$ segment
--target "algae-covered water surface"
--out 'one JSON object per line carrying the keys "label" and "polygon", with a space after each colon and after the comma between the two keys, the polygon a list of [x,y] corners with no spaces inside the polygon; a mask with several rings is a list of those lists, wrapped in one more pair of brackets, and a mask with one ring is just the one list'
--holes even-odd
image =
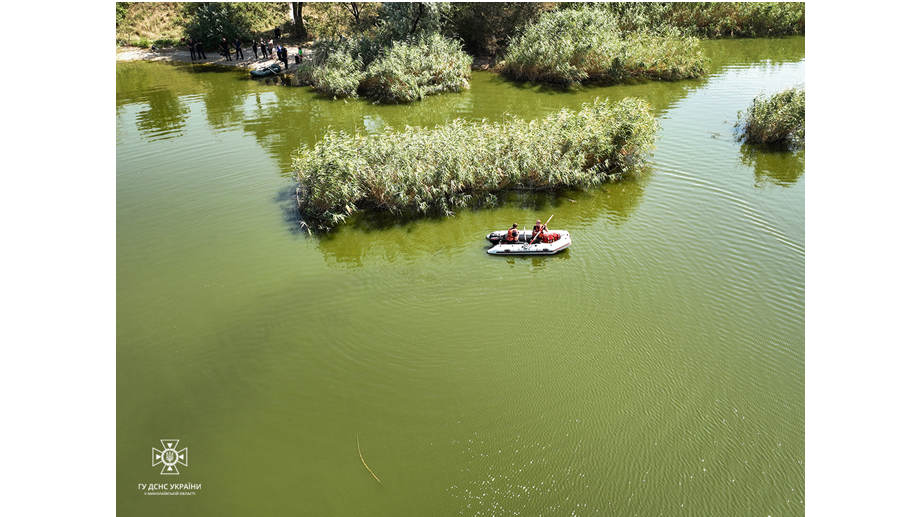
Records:
{"label": "algae-covered water surface", "polygon": [[[474,72],[469,90],[396,106],[321,98],[309,90],[250,79],[243,71],[204,66],[139,62],[117,64],[116,128],[117,200],[117,511],[123,515],[416,515],[804,515],[805,351],[805,152],[755,148],[735,141],[733,123],[757,94],[805,83],[805,39],[703,41],[712,68],[703,79],[561,90]],[[292,155],[301,146],[313,146],[329,128],[363,132],[446,123],[454,118],[500,120],[508,113],[530,120],[601,98],[619,99],[631,95],[649,101],[662,127],[651,167],[641,177],[584,191],[509,198],[496,208],[461,211],[449,218],[355,218],[327,236],[311,237],[299,229],[293,201]],[[552,257],[488,257],[485,233],[512,225],[527,226],[552,215],[551,228],[572,231],[572,249]],[[185,495],[154,495],[159,484],[180,485]]]}

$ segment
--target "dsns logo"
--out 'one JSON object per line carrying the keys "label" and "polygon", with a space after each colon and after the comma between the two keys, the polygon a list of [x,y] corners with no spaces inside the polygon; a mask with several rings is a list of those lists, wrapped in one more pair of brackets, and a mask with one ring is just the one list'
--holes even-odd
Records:
{"label": "dsns logo", "polygon": [[165,450],[159,450],[152,447],[152,466],[163,465],[161,475],[178,475],[177,464],[181,464],[187,466],[188,455],[187,448],[177,451],[176,447],[179,441],[175,439],[162,439],[161,442]]}

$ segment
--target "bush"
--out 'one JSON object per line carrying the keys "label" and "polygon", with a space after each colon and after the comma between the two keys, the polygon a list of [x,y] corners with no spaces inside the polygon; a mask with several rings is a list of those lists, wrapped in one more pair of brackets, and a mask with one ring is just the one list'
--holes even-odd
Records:
{"label": "bush", "polygon": [[743,131],[736,137],[748,143],[773,144],[785,141],[797,145],[804,145],[805,137],[805,89],[790,88],[767,98],[763,93],[756,97],[744,115],[739,111],[736,127]]}
{"label": "bush", "polygon": [[433,129],[408,127],[400,133],[390,129],[371,137],[331,130],[313,149],[303,147],[293,161],[302,194],[297,208],[316,228],[329,229],[358,211],[365,210],[423,214],[438,213],[450,214],[457,209],[492,201],[494,193],[512,190],[555,190],[593,186],[620,175],[637,172],[654,148],[658,124],[647,103],[638,99],[626,99],[612,104],[598,100],[576,112],[564,110],[540,120],[525,121],[514,117],[502,123],[468,123],[460,119]]}
{"label": "bush", "polygon": [[312,56],[302,64],[297,73],[299,84],[310,84],[320,92],[336,96],[356,96],[359,91],[378,101],[395,102],[409,102],[420,100],[428,95],[449,91],[458,91],[468,87],[471,58],[461,50],[457,42],[437,34],[406,42],[394,42],[388,47],[384,47],[375,40],[367,38],[328,40],[318,40],[314,43]]}
{"label": "bush", "polygon": [[628,31],[661,27],[675,27],[688,34],[703,37],[733,36],[740,37],[763,37],[805,33],[805,3],[799,2],[619,2],[609,4],[610,10],[617,15],[621,29]]}
{"label": "bush", "polygon": [[614,73],[618,81],[630,77],[658,80],[678,80],[699,77],[706,72],[707,59],[704,55],[696,38],[684,36],[680,30],[674,27],[666,27],[659,30],[641,30],[624,34],[623,47],[619,69]]}
{"label": "bush", "polygon": [[639,30],[625,35],[619,31],[617,17],[604,8],[583,8],[562,10],[542,15],[538,23],[529,26],[516,38],[498,69],[502,73],[517,79],[572,85],[594,80],[617,82],[633,77],[643,77],[655,79],[678,79],[698,77],[705,72],[707,60],[694,37],[685,36],[678,30],[671,28],[656,30]]}
{"label": "bush", "polygon": [[336,96],[344,96],[357,97],[357,91],[360,83],[366,75],[363,71],[363,62],[359,57],[353,58],[350,53],[342,49],[331,52],[320,66],[301,66],[302,72],[298,72],[299,78],[309,75],[313,88],[319,92]]}
{"label": "bush", "polygon": [[412,43],[396,42],[382,53],[379,58],[371,63],[367,71],[364,87],[373,99],[396,102],[409,102],[423,99],[426,96],[443,92],[456,92],[469,87],[468,79],[471,72],[471,58],[461,51],[459,43],[435,33]]}
{"label": "bush", "polygon": [[597,76],[607,76],[612,67],[614,58],[620,55],[622,44],[614,16],[602,11],[590,9],[576,10],[559,11],[542,15],[538,23],[528,26],[509,47],[501,72],[517,79],[570,84],[576,84]]}

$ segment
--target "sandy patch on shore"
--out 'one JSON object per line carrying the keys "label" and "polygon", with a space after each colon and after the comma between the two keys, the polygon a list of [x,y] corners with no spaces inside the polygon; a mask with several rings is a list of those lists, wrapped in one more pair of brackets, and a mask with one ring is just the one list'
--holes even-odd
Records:
{"label": "sandy patch on shore", "polygon": [[[153,50],[135,47],[121,47],[117,49],[116,61],[133,61],[137,60],[154,61],[162,61],[206,63],[237,67],[251,70],[274,63],[279,63],[278,59],[254,58],[250,48],[242,48],[244,59],[234,59],[235,52],[231,52],[231,62],[217,52],[206,52],[207,59],[199,59],[192,61],[189,50],[180,50],[172,47]],[[293,56],[298,52],[298,47],[288,46],[288,72],[294,71],[299,65],[295,65]],[[308,56],[312,51],[304,47],[303,52],[304,56]]]}
{"label": "sandy patch on shore", "polygon": [[[136,60],[159,61],[193,62],[188,50],[177,49],[172,47],[154,50],[135,47],[122,47],[117,49],[116,61],[132,61]],[[228,60],[216,52],[206,52],[207,59],[197,59],[195,63],[209,63],[227,66],[232,66],[251,70],[274,63],[280,63],[275,59],[262,58],[254,59],[250,48],[242,48],[244,59],[239,61],[234,59],[234,51],[231,52],[232,61]],[[495,65],[493,58],[474,58],[471,69],[478,70],[491,70]],[[288,46],[288,72],[294,71],[299,65],[295,64],[293,57],[298,51],[298,46]],[[303,48],[303,55],[308,56],[312,53],[311,49]]]}

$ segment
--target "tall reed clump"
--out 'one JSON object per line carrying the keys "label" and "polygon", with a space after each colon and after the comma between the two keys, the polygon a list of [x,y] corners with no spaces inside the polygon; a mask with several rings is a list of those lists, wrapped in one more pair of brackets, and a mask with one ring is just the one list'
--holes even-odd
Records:
{"label": "tall reed clump", "polygon": [[609,4],[609,10],[617,15],[620,27],[624,30],[637,30],[643,28],[662,26],[676,27],[686,33],[701,37],[733,36],[738,37],[768,37],[798,34],[805,34],[805,2],[617,2]]}
{"label": "tall reed clump", "polygon": [[469,87],[471,57],[462,51],[458,42],[437,34],[432,34],[409,40],[391,42],[386,46],[366,37],[349,40],[319,40],[315,42],[313,55],[300,66],[297,76],[300,83],[310,85],[319,92],[335,96],[357,97],[359,92],[377,101],[394,102],[410,102],[423,99],[427,95],[444,92],[456,92]]}
{"label": "tall reed clump", "polygon": [[342,45],[341,48],[326,51],[319,65],[305,59],[297,73],[299,78],[308,77],[308,82],[316,91],[335,96],[343,96],[356,97],[361,81],[367,76],[363,71],[364,66],[361,56],[357,53],[351,52],[352,45]]}
{"label": "tall reed clump", "polygon": [[379,101],[408,102],[422,99],[426,96],[442,92],[459,91],[469,87],[468,79],[471,71],[471,57],[462,51],[457,41],[434,34],[411,42],[394,42],[391,47],[384,49],[376,60],[371,63],[366,72],[366,78],[362,86],[369,96]]}
{"label": "tall reed clump", "polygon": [[805,145],[805,89],[793,87],[768,97],[763,93],[756,97],[745,113],[739,112],[736,127],[742,131],[737,138],[748,143],[764,143],[771,144],[785,142],[795,145]]}
{"label": "tall reed clump", "polygon": [[659,125],[646,102],[639,99],[625,99],[614,104],[598,100],[576,112],[564,109],[541,120],[527,121],[514,117],[499,123],[469,123],[461,119],[433,128],[408,127],[400,133],[389,129],[380,134],[366,136],[331,130],[313,149],[303,147],[293,161],[301,195],[297,209],[315,228],[330,229],[358,211],[371,210],[405,213],[450,215],[457,209],[495,201],[495,193],[511,190],[540,190],[590,187],[622,174],[637,173],[653,149]]}
{"label": "tall reed clump", "polygon": [[671,27],[659,30],[641,29],[627,34],[620,31],[616,16],[604,8],[582,8],[556,11],[542,15],[538,22],[527,27],[511,44],[503,62],[498,65],[499,72],[516,79],[572,85],[594,80],[616,82],[635,77],[670,80],[698,77],[706,71],[707,59],[699,47],[697,39]]}

